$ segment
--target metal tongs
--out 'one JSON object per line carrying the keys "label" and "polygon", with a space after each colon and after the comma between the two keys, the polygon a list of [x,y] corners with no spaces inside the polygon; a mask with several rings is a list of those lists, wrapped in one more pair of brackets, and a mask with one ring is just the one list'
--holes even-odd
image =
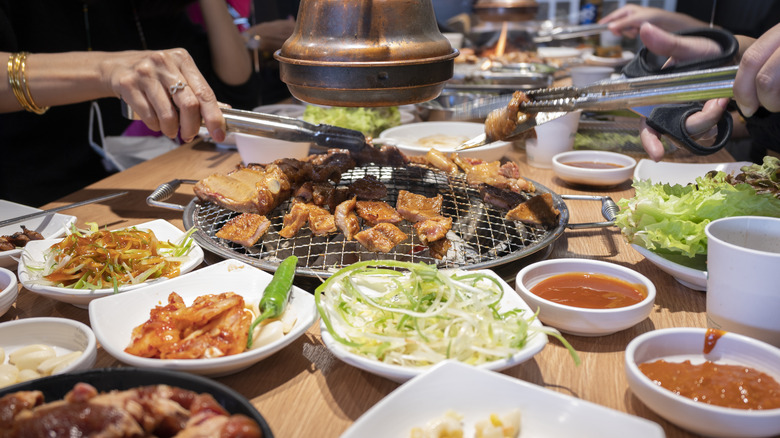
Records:
{"label": "metal tongs", "polygon": [[[377,142],[368,143],[366,137],[362,132],[330,125],[320,124],[316,125],[296,118],[278,115],[228,108],[221,108],[226,124],[227,132],[242,133],[294,142],[309,142],[325,148],[334,148],[358,151],[366,146]],[[126,118],[137,119],[136,115],[126,103],[122,102],[122,110]]]}
{"label": "metal tongs", "polygon": [[[708,154],[719,150],[727,141],[732,129],[731,117],[723,117],[718,124],[718,132],[714,146],[704,147],[695,142],[685,130],[685,119],[700,109],[702,105],[694,102],[733,96],[733,85],[738,66],[718,67],[687,71],[691,67],[706,65],[703,61],[668,69],[669,73],[646,75],[651,70],[646,64],[646,52],[641,52],[627,68],[639,72],[642,76],[601,81],[585,87],[567,87],[538,89],[525,92],[530,102],[521,103],[517,125],[509,135],[499,139],[489,138],[486,133],[476,137],[459,146],[456,150],[464,150],[478,147],[500,140],[511,140],[519,137],[528,130],[577,110],[604,111],[629,108],[646,117],[651,127],[680,141],[685,147],[698,154]],[[725,60],[735,52],[736,40],[731,41],[721,32],[707,31],[706,35],[722,43],[728,49],[721,59],[707,60],[709,64]],[[647,106],[686,103],[686,105],[654,107],[650,113]],[[490,103],[482,101],[483,107],[489,107]],[[505,95],[495,99],[509,100]],[[469,108],[473,114],[476,108]]]}
{"label": "metal tongs", "polygon": [[534,43],[545,43],[560,40],[572,39],[599,34],[607,29],[607,24],[587,24],[583,25],[567,25],[548,28],[542,27],[532,39]]}

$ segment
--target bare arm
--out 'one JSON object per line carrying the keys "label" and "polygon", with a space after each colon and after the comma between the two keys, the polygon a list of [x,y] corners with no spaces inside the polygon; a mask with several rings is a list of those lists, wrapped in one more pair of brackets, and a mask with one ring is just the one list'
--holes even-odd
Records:
{"label": "bare arm", "polygon": [[[170,137],[175,137],[180,130],[183,139],[188,140],[197,135],[202,119],[216,141],[224,140],[224,119],[213,92],[187,52],[181,48],[159,51],[87,52],[74,52],[54,54],[31,54],[27,57],[25,73],[27,85],[35,102],[39,107],[54,106],[87,101],[98,98],[115,97],[122,98],[151,129],[159,131]],[[0,70],[0,112],[10,112],[23,110],[9,84],[7,67]],[[188,85],[172,95],[168,88],[180,81]],[[0,52],[0,59],[9,60],[10,53]]]}
{"label": "bare arm", "polygon": [[648,7],[644,7],[632,4],[629,4],[614,11],[601,19],[598,23],[607,23],[610,31],[617,35],[624,35],[631,38],[636,37],[642,24],[648,22],[670,32],[674,32],[692,28],[709,26],[708,24],[687,15],[658,8]]}
{"label": "bare arm", "polygon": [[222,81],[229,85],[240,85],[248,80],[252,71],[250,56],[245,41],[234,24],[224,0],[199,0],[209,42],[213,68],[216,73]]}

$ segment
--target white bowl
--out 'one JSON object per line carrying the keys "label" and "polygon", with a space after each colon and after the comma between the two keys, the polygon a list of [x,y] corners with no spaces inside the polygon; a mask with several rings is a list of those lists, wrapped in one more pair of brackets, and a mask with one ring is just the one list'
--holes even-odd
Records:
{"label": "white bowl", "polygon": [[[636,160],[630,156],[614,152],[591,150],[583,150],[581,151],[570,151],[557,154],[552,158],[552,167],[555,174],[561,179],[569,183],[596,186],[614,186],[628,180],[632,177],[636,164]],[[602,169],[593,168],[575,167],[566,163],[583,162],[607,163],[622,166]]]}
{"label": "white bowl", "polygon": [[258,136],[240,133],[235,133],[236,146],[243,163],[245,165],[252,163],[267,164],[279,159],[286,158],[302,159],[307,157],[311,146],[310,142],[293,142]]}
{"label": "white bowl", "polygon": [[651,331],[635,338],[627,346],[625,357],[625,368],[630,388],[637,397],[652,410],[672,423],[695,433],[717,437],[760,437],[780,435],[780,409],[762,410],[745,410],[721,407],[695,401],[676,394],[656,384],[639,370],[638,364],[661,359],[677,362],[689,360],[693,363],[700,363],[707,360],[722,364],[743,365],[764,372],[780,382],[780,349],[752,338],[732,333],[723,334],[709,354],[703,354],[706,328],[671,328]]}
{"label": "white bowl", "polygon": [[[331,336],[323,321],[320,324],[322,340],[331,352],[342,361],[363,370],[386,378],[400,383],[422,374],[432,366],[420,367],[415,367],[386,364],[382,362],[364,357],[349,351]],[[544,348],[548,341],[544,332],[530,332],[525,346],[511,357],[482,364],[476,367],[483,369],[497,371],[506,369],[530,359]],[[501,284],[504,289],[504,293],[499,304],[499,311],[505,312],[511,309],[522,309],[525,315],[532,315],[533,311],[512,289],[511,287],[492,271],[488,270],[469,271],[489,275]],[[529,324],[536,329],[543,327],[537,318]]]}
{"label": "white bowl", "polygon": [[96,338],[90,327],[78,321],[66,318],[50,317],[39,317],[35,318],[26,318],[0,323],[0,346],[5,350],[6,356],[20,348],[34,344],[43,344],[53,347],[58,357],[77,351],[83,352],[79,357],[61,370],[55,374],[64,374],[92,368],[96,362],[97,352]]}
{"label": "white bowl", "polygon": [[[71,226],[76,220],[75,216],[66,215],[55,213],[0,227],[0,235],[10,235],[16,232],[22,231],[21,226],[22,225],[31,230],[39,232],[46,239],[54,238],[62,236]],[[9,219],[11,218],[41,211],[40,209],[4,200],[0,200],[0,220]],[[5,251],[0,251],[0,267],[12,269],[16,269],[17,265],[17,260],[22,252],[22,248]]]}
{"label": "white bowl", "polygon": [[[85,309],[91,301],[98,298],[115,295],[114,288],[94,289],[77,289],[44,285],[35,283],[40,276],[39,266],[43,264],[45,251],[53,245],[61,241],[61,239],[48,239],[29,242],[23,251],[18,270],[19,279],[23,286],[30,291],[59,301],[72,304]],[[156,220],[136,225],[137,229],[151,230],[160,241],[176,241],[182,239],[185,233],[172,224],[162,219]],[[183,274],[194,269],[203,261],[204,251],[193,241],[192,248],[180,266],[180,273]],[[169,281],[164,277],[137,284],[119,286],[119,292],[123,292],[141,288],[153,283]]]}
{"label": "white bowl", "polygon": [[581,87],[589,85],[602,80],[609,79],[614,71],[614,68],[606,66],[599,66],[586,65],[582,66],[571,67],[570,72],[572,84],[576,87]]}
{"label": "white bowl", "polygon": [[340,438],[388,438],[409,436],[412,427],[421,427],[451,410],[463,415],[464,437],[474,436],[474,423],[487,419],[492,414],[501,415],[518,408],[521,414],[521,437],[541,437],[664,438],[664,431],[657,423],[615,410],[499,373],[477,368],[454,361],[444,361],[401,386],[365,412]]}
{"label": "white bowl", "polygon": [[634,180],[649,180],[655,184],[664,183],[685,185],[695,182],[697,177],[702,177],[708,172],[714,170],[719,171],[723,171],[732,175],[740,173],[740,168],[754,164],[749,162],[701,163],[655,162],[648,159],[641,159],[635,168],[633,176]]}
{"label": "white bowl", "polygon": [[281,338],[266,345],[234,355],[207,359],[166,359],[144,358],[127,353],[123,350],[131,343],[133,329],[147,321],[153,308],[168,301],[169,294],[174,291],[181,296],[187,306],[199,296],[227,292],[234,292],[244,297],[246,305],[257,304],[262,296],[262,292],[271,279],[272,275],[242,262],[234,260],[227,260],[161,283],[155,284],[129,294],[118,294],[92,301],[89,306],[90,323],[102,347],[112,356],[126,364],[142,368],[153,368],[175,370],[210,376],[222,376],[240,371],[268,357],[291,343],[305,332],[318,319],[312,294],[294,286],[286,310],[297,314],[297,319],[291,330]]}
{"label": "white bowl", "polygon": [[689,288],[700,291],[706,291],[707,274],[706,271],[693,268],[677,263],[636,244],[630,244],[634,249],[645,257],[649,261],[660,269],[673,277],[679,283]]}
{"label": "white bowl", "polygon": [[[644,320],[652,310],[656,294],[655,286],[648,278],[633,270],[616,264],[601,261],[584,259],[563,258],[543,261],[531,264],[519,271],[516,278],[516,291],[534,310],[540,309],[538,317],[545,324],[556,328],[563,332],[581,336],[598,336],[611,334],[631,327]],[[569,306],[549,301],[534,294],[529,290],[543,280],[552,276],[572,272],[599,273],[644,286],[648,295],[640,302],[630,306],[608,309],[594,309]]]}
{"label": "white bowl", "polygon": [[16,274],[10,270],[0,267],[0,316],[4,315],[13,304],[15,302],[18,295],[18,284]]}
{"label": "white bowl", "polygon": [[[390,128],[380,133],[379,138],[391,140],[394,145],[405,154],[411,156],[425,155],[432,147],[421,144],[421,139],[435,139],[437,144],[434,148],[446,154],[454,152],[455,147],[472,138],[484,133],[484,124],[480,123],[459,121],[438,121],[436,122],[422,122],[405,124]],[[500,160],[509,150],[512,144],[508,142],[496,142],[486,146],[457,152],[460,156],[478,158],[488,162]]]}

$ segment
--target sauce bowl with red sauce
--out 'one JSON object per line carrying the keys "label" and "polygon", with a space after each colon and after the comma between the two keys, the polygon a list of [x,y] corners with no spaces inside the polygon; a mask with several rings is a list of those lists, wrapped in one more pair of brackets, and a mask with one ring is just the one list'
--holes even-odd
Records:
{"label": "sauce bowl with red sauce", "polygon": [[630,156],[615,152],[591,150],[577,150],[556,154],[552,159],[552,169],[557,177],[570,184],[577,184],[593,186],[609,187],[618,185],[632,178],[633,172],[636,165],[636,160]]}
{"label": "sauce bowl with red sauce", "polygon": [[658,415],[686,430],[703,435],[717,437],[764,437],[780,435],[780,410],[778,406],[780,394],[780,349],[762,341],[734,333],[702,328],[670,328],[655,330],[638,336],[627,345],[625,356],[625,368],[630,389],[637,398]]}
{"label": "sauce bowl with red sauce", "polygon": [[541,261],[527,266],[518,273],[516,279],[516,291],[534,311],[539,310],[540,321],[565,333],[582,336],[599,336],[608,335],[631,327],[646,319],[652,310],[656,294],[655,286],[648,278],[633,270],[616,264],[595,260],[566,258]]}

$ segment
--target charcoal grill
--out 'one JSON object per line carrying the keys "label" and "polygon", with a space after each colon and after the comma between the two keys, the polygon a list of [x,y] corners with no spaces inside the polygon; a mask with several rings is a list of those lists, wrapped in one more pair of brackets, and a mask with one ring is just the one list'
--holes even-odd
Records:
{"label": "charcoal grill", "polygon": [[[299,257],[297,275],[324,278],[343,267],[362,260],[384,259],[435,264],[440,268],[483,269],[503,265],[530,255],[548,247],[562,234],[565,228],[586,228],[611,226],[618,208],[610,197],[559,195],[534,181],[538,193],[551,193],[560,215],[555,227],[530,226],[504,219],[505,211],[483,203],[478,191],[468,185],[463,174],[448,174],[422,167],[411,166],[402,168],[367,166],[352,169],[343,174],[339,185],[347,185],[362,177],[373,175],[387,186],[388,194],[384,200],[394,206],[399,190],[405,190],[430,197],[441,194],[443,198],[442,214],[453,218],[452,230],[447,235],[453,245],[443,259],[433,258],[426,246],[420,242],[409,222],[404,221],[398,226],[411,237],[386,254],[370,252],[355,241],[346,241],[341,233],[324,236],[314,236],[306,226],[293,238],[283,238],[278,233],[282,227],[284,214],[290,209],[288,200],[266,216],[272,224],[269,230],[254,247],[246,247],[216,237],[215,233],[228,221],[239,214],[209,202],[203,202],[195,198],[186,206],[164,202],[182,183],[195,184],[196,180],[175,180],[161,185],[147,199],[148,205],[183,211],[183,224],[188,229],[195,226],[194,238],[204,249],[224,258],[236,259],[265,270],[273,272],[284,258],[293,254]],[[569,224],[569,212],[564,199],[596,200],[602,202],[602,214],[607,221],[581,224]]]}

